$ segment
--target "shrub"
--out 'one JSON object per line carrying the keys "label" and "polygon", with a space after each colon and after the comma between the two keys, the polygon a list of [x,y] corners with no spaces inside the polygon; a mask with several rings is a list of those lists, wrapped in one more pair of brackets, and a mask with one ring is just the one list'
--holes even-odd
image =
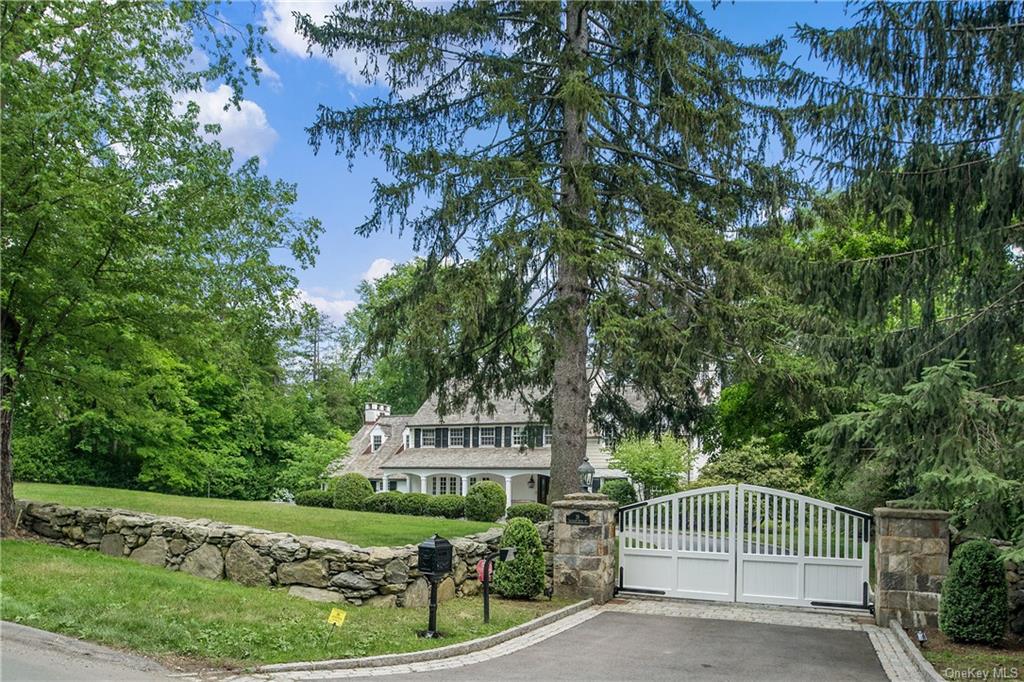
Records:
{"label": "shrub", "polygon": [[510,506],[506,512],[506,519],[521,518],[525,518],[530,520],[535,523],[551,520],[552,516],[551,508],[544,504],[538,503],[523,503]]}
{"label": "shrub", "polygon": [[374,494],[364,500],[362,508],[365,511],[394,514],[398,512],[399,505],[404,494],[396,491],[385,492]]}
{"label": "shrub", "polygon": [[1004,570],[997,551],[987,540],[972,540],[957,548],[942,587],[939,618],[940,629],[955,642],[997,644],[1004,638],[1007,621],[1007,590]]}
{"label": "shrub", "polygon": [[480,481],[469,488],[465,501],[465,514],[468,519],[476,521],[493,522],[500,518],[505,513],[505,493],[502,487],[493,481]]}
{"label": "shrub", "polygon": [[333,494],[329,491],[315,489],[298,492],[295,496],[294,500],[297,505],[315,507],[332,507],[333,503]]}
{"label": "shrub", "polygon": [[374,495],[373,487],[364,475],[357,473],[347,473],[331,481],[329,488],[333,494],[333,506],[340,509],[355,510],[362,509],[365,500]]}
{"label": "shrub", "polygon": [[622,479],[612,479],[603,482],[599,492],[607,496],[621,506],[628,505],[637,502],[636,492],[632,485],[628,480]]}
{"label": "shrub", "polygon": [[427,508],[429,515],[443,517],[451,519],[462,518],[465,514],[465,500],[461,495],[447,494],[429,497]]}
{"label": "shrub", "polygon": [[529,599],[542,592],[545,582],[545,569],[542,544],[539,533],[533,522],[526,518],[513,518],[508,523],[502,536],[501,547],[516,547],[516,557],[511,561],[499,562],[495,570],[493,584],[495,590],[505,597],[519,599]]}
{"label": "shrub", "polygon": [[401,494],[397,501],[397,508],[396,513],[408,515],[420,516],[424,516],[428,515],[428,508],[430,496],[424,493],[415,492]]}

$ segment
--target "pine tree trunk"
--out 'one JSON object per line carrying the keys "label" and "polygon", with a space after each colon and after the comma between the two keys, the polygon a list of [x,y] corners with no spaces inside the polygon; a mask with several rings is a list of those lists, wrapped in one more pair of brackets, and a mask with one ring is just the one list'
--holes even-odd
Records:
{"label": "pine tree trunk", "polygon": [[[584,254],[578,250],[586,243],[587,219],[588,213],[580,195],[576,171],[587,159],[586,114],[567,102],[563,113],[565,136],[562,149],[561,210],[562,245],[558,259],[555,292],[557,309],[563,322],[555,332],[556,352],[553,367],[551,478],[549,501],[561,500],[566,494],[580,490],[577,469],[585,457],[589,402],[589,389],[587,381],[587,277]],[[569,39],[566,46],[570,63],[579,64],[589,42],[585,3],[570,0],[566,7],[566,26]],[[580,239],[573,238],[574,233],[580,234]]]}
{"label": "pine tree trunk", "polygon": [[5,373],[0,380],[0,444],[0,537],[11,537],[14,533],[16,522],[16,512],[13,492],[12,445],[13,412],[11,402],[13,394],[14,380],[9,374]]}

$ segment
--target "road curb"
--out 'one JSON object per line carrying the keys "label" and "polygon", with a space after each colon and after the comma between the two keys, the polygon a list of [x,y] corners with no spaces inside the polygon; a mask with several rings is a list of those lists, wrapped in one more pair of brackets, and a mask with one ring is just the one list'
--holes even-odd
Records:
{"label": "road curb", "polygon": [[340,670],[384,667],[444,659],[482,651],[563,619],[593,606],[593,600],[587,599],[539,617],[504,631],[482,638],[422,651],[357,658],[277,664],[261,666],[253,670],[258,673]]}
{"label": "road curb", "polygon": [[937,672],[935,668],[931,665],[912,641],[903,628],[896,620],[891,620],[889,626],[903,650],[926,681],[931,682],[945,682],[945,678]]}

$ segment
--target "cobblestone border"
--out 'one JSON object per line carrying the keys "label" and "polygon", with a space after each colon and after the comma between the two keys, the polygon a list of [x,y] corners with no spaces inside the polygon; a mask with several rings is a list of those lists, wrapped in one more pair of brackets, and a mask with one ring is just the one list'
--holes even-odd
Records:
{"label": "cobblestone border", "polygon": [[[366,669],[399,666],[423,662],[435,662],[445,659],[480,652],[485,649],[492,649],[501,644],[530,633],[585,611],[593,605],[593,600],[587,599],[544,615],[504,631],[486,637],[423,651],[356,658],[266,665],[255,669],[256,673],[269,673],[311,671],[338,671],[355,670],[367,675]],[[517,648],[478,659],[485,660],[533,644],[536,640],[532,640]],[[570,627],[597,614],[596,610],[583,619],[574,619]],[[398,672],[410,672],[405,669]]]}
{"label": "cobblestone border", "polygon": [[900,645],[907,656],[911,659],[923,678],[929,682],[945,682],[945,678],[941,675],[923,655],[919,649],[910,638],[904,629],[894,619],[889,625],[897,641]]}

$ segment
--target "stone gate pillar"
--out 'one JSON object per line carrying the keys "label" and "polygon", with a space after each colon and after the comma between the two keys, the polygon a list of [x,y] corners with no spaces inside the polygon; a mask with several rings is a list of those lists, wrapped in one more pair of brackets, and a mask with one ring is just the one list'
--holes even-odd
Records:
{"label": "stone gate pillar", "polygon": [[926,510],[884,507],[874,509],[876,529],[876,590],[875,607],[876,623],[885,627],[894,619],[904,627],[937,627],[941,585],[948,568],[950,541],[948,524],[949,512],[937,510]]}
{"label": "stone gate pillar", "polygon": [[604,495],[593,493],[574,493],[552,504],[554,524],[553,590],[555,596],[575,599],[592,598],[596,604],[602,604],[613,598],[615,579],[614,571],[617,504]]}

